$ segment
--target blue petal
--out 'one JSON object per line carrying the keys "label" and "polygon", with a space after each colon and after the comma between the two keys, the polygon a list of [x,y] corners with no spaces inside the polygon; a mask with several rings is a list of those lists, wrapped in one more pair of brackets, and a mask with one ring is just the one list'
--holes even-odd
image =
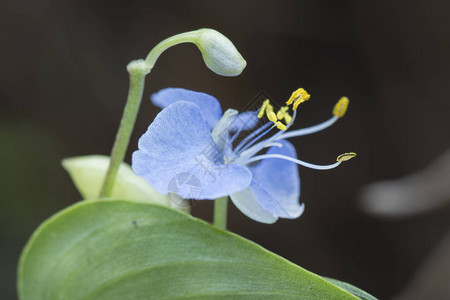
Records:
{"label": "blue petal", "polygon": [[[297,218],[303,213],[304,205],[299,203],[300,191],[300,180],[298,172],[298,168],[296,164],[289,161],[276,158],[270,158],[262,161],[254,167],[250,168],[253,174],[253,180],[259,185],[255,188],[261,188],[268,192],[272,198],[268,197],[255,198],[262,207],[271,212],[276,216],[283,218]],[[294,146],[286,140],[279,140],[283,147],[273,146],[268,150],[267,154],[280,154],[296,158],[296,151]]]}
{"label": "blue petal", "polygon": [[257,112],[253,111],[247,111],[242,113],[241,113],[237,116],[233,122],[230,127],[230,131],[232,132],[234,131],[249,130],[253,128],[258,124],[259,120],[257,116]]}
{"label": "blue petal", "polygon": [[203,199],[213,199],[225,196],[244,189],[248,187],[251,181],[251,173],[247,167],[230,164],[223,164],[223,154],[213,141],[209,125],[205,117],[196,104],[180,101],[168,106],[159,113],[144,135],[140,138],[138,146],[139,150],[133,153],[132,162],[133,171],[144,179],[159,192],[164,194],[175,192],[184,198]]}
{"label": "blue petal", "polygon": [[165,88],[151,95],[151,99],[154,104],[162,108],[164,108],[173,103],[180,101],[184,101],[191,102],[197,104],[200,109],[205,116],[208,123],[212,130],[216,124],[220,119],[222,115],[222,110],[219,101],[214,97],[205,93],[197,92],[181,88]]}
{"label": "blue petal", "polygon": [[[262,206],[259,202],[262,198],[273,202],[276,201],[267,191],[263,189],[253,180],[251,186],[244,190],[230,195],[231,200],[240,211],[250,218],[254,220],[262,223],[271,224],[277,221],[278,217],[268,210]],[[259,201],[255,200],[258,199]]]}

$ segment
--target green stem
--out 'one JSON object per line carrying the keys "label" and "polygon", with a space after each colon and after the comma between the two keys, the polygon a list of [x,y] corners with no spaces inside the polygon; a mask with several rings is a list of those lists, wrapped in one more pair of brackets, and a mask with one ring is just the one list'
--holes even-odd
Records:
{"label": "green stem", "polygon": [[175,35],[166,39],[162,41],[153,48],[146,58],[145,62],[151,70],[159,57],[164,51],[173,46],[182,43],[186,43],[188,42],[195,43],[197,35],[196,31],[190,31],[192,32],[187,32]]}
{"label": "green stem", "polygon": [[130,77],[130,84],[127,101],[113,147],[111,154],[110,162],[103,184],[100,194],[100,198],[106,198],[111,196],[114,186],[115,181],[120,165],[123,161],[128,147],[130,138],[133,130],[140,105],[144,88],[145,80],[145,76],[150,72],[160,55],[167,49],[178,44],[188,42],[195,42],[196,34],[192,31],[175,35],[164,40],[154,47],[148,55],[145,61],[141,60],[132,61],[127,67]]}
{"label": "green stem", "polygon": [[227,222],[227,215],[228,197],[221,197],[223,198],[219,198],[214,201],[214,219],[213,224],[218,228],[223,229],[221,230],[226,230]]}
{"label": "green stem", "polygon": [[117,173],[121,163],[123,162],[134,126],[141,101],[145,82],[145,73],[130,71],[130,84],[127,101],[116,137],[112,150],[110,162],[104,181],[100,195],[101,198],[106,197],[110,197],[112,193]]}

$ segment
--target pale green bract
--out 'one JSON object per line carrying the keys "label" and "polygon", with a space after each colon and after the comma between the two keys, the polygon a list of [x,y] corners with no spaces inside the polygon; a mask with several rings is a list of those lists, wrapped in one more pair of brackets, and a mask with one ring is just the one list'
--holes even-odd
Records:
{"label": "pale green bract", "polygon": [[58,213],[43,223],[34,234],[26,246],[19,263],[18,286],[20,300],[94,300],[189,299],[358,299],[357,297],[318,276],[239,236],[216,228],[201,220],[162,206],[121,200],[95,200],[80,202]]}
{"label": "pale green bract", "polygon": [[[76,187],[84,199],[94,199],[98,198],[100,191],[109,162],[110,157],[99,155],[91,155],[63,159],[62,164],[64,168],[70,175]],[[180,198],[175,201],[170,200],[178,196],[175,195],[165,195],[158,192],[145,182],[145,180],[135,175],[128,164],[122,163],[119,169],[114,188],[112,192],[111,198],[116,198],[139,202],[143,202],[159,204],[184,210],[186,207]]]}

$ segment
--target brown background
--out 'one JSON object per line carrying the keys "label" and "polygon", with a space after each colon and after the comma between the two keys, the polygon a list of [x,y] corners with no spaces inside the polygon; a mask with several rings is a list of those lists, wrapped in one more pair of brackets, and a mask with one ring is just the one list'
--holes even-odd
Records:
{"label": "brown background", "polygon": [[[77,201],[80,197],[60,165],[61,159],[73,156],[109,153],[123,108],[128,82],[125,66],[132,59],[143,58],[156,43],[170,35],[203,27],[213,28],[227,35],[249,63],[243,74],[235,79],[216,76],[205,67],[197,50],[191,45],[181,45],[171,49],[161,57],[149,78],[130,149],[135,150],[137,141],[159,110],[148,101],[149,94],[168,86],[177,86],[210,93],[221,100],[223,108],[243,108],[261,89],[283,102],[296,87],[305,87],[313,97],[304,105],[295,126],[300,128],[326,120],[339,96],[347,95],[352,102],[345,118],[324,132],[293,140],[302,159],[318,163],[330,163],[338,153],[356,151],[359,157],[340,168],[325,172],[300,168],[302,183],[302,202],[306,203],[306,211],[299,220],[282,220],[270,226],[251,221],[234,208],[230,208],[230,229],[316,273],[350,282],[383,299],[390,298],[399,292],[449,226],[448,209],[405,220],[380,220],[364,215],[357,206],[358,189],[372,181],[400,177],[421,168],[449,147],[449,112],[450,38],[449,1],[334,1],[106,1],[24,1],[0,0],[0,183],[1,187],[0,218],[0,284],[2,299],[15,299],[15,270],[21,249],[37,225],[57,211]],[[205,201],[193,206],[194,215],[211,220],[212,202]]]}

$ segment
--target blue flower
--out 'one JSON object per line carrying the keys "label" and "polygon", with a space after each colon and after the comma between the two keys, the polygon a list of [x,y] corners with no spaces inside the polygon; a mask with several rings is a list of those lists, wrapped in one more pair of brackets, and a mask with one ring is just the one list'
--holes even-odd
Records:
{"label": "blue flower", "polygon": [[[300,181],[297,164],[317,169],[329,169],[338,166],[342,161],[350,159],[355,154],[347,153],[339,156],[336,163],[326,166],[313,165],[297,159],[294,146],[285,139],[319,131],[333,124],[345,113],[349,101],[344,96],[334,108],[332,118],[324,123],[308,128],[286,132],[295,120],[298,105],[310,98],[309,94],[303,89],[296,90],[286,104],[293,104],[293,116],[289,115],[289,106],[282,107],[276,114],[268,99],[259,110],[240,113],[232,108],[223,113],[220,104],[216,98],[207,94],[178,88],[166,88],[152,95],[152,102],[163,109],[156,117],[138,143],[138,150],[132,154],[132,167],[134,172],[145,179],[153,188],[164,194],[175,192],[182,197],[203,200],[229,196],[235,205],[250,218],[263,223],[273,223],[279,218],[297,218],[304,212],[304,205],[299,203],[300,189]],[[267,123],[254,130],[260,119],[268,119]],[[236,143],[237,138],[253,129],[241,142]],[[193,179],[201,185],[196,187],[185,183]],[[168,182],[180,181],[175,190]],[[273,129],[278,133],[269,134]]]}

